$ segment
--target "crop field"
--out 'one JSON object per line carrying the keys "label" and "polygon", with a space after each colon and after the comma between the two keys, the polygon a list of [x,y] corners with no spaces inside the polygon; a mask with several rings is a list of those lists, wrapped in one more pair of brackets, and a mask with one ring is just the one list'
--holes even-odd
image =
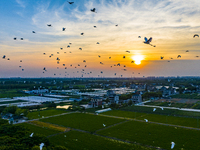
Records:
{"label": "crop field", "polygon": [[64,113],[65,113],[69,112],[66,110],[52,109],[47,109],[49,110],[44,110],[40,111],[42,110],[39,111],[29,112],[27,116],[29,119],[33,119],[42,118],[42,116],[46,117],[49,116],[56,115]]}
{"label": "crop field", "polygon": [[200,112],[195,112],[185,111],[174,109],[164,109],[164,111],[159,108],[158,107],[154,113],[153,111],[153,107],[136,106],[135,106],[128,106],[130,107],[125,107],[120,109],[120,110],[127,111],[139,112],[143,113],[158,114],[166,115],[175,116],[196,117],[200,117]]}
{"label": "crop field", "polygon": [[124,123],[111,128],[110,128],[96,132],[99,134],[111,137],[115,137],[121,139],[146,145],[149,145],[166,149],[170,149],[171,144],[170,144],[172,141],[175,142],[175,149],[189,150],[194,149],[200,149],[199,139],[200,137],[200,131],[180,128],[167,126],[148,123],[144,122],[131,121]]}
{"label": "crop field", "polygon": [[199,126],[200,120],[195,118],[191,118],[179,117],[163,115],[153,114],[142,113],[136,112],[124,111],[116,110],[112,110],[114,111],[110,111],[102,113],[103,114],[107,115],[123,117],[135,119],[140,120],[148,119],[149,121],[163,123],[177,125],[190,127],[199,128]]}
{"label": "crop field", "polygon": [[0,98],[6,98],[4,97],[11,98],[21,96],[26,96],[29,94],[18,92],[18,89],[12,89],[8,90],[10,89],[4,90],[1,89],[0,92]]}
{"label": "crop field", "polygon": [[41,127],[26,123],[25,123],[21,124],[21,125],[29,129],[31,133],[32,132],[37,133],[37,134],[41,134],[47,136],[61,132],[62,131],[55,130],[45,127]]}
{"label": "crop field", "polygon": [[99,129],[104,128],[103,125],[104,123],[107,127],[108,126],[124,121],[123,119],[119,119],[107,117],[100,116],[96,115],[80,113],[73,113],[71,114],[70,114],[54,117],[42,119],[39,121],[47,122],[63,126],[67,127],[71,127],[74,128],[88,131],[93,132]]}
{"label": "crop field", "polygon": [[28,102],[26,101],[21,100],[18,100],[14,101],[2,101],[4,102],[0,101],[0,105],[3,104],[9,104],[22,102]]}
{"label": "crop field", "polygon": [[129,118],[135,119],[141,116],[146,115],[146,113],[135,112],[129,111],[114,110],[110,111],[104,112],[102,114],[106,115],[115,116]]}
{"label": "crop field", "polygon": [[151,150],[151,148],[147,148],[142,146],[135,145],[117,141],[102,137],[94,135],[87,133],[80,132],[76,131],[69,131],[69,132],[55,136],[49,138],[50,142],[55,143],[53,144],[65,146],[70,150],[124,150],[122,149],[127,150]]}

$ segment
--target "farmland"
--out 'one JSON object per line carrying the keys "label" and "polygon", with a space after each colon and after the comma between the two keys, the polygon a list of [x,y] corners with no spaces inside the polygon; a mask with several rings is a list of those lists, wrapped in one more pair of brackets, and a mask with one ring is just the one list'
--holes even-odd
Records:
{"label": "farmland", "polygon": [[88,114],[80,113],[74,113],[70,114],[54,117],[43,119],[42,119],[39,121],[47,122],[60,125],[62,126],[74,128],[88,131],[93,132],[99,129],[103,128],[103,124],[106,124],[104,125],[108,126],[124,121],[123,119],[119,119],[107,117],[103,117],[101,116]]}
{"label": "farmland", "polygon": [[150,145],[163,148],[166,149],[170,149],[170,144],[172,141],[176,143],[175,149],[200,149],[200,144],[199,146],[198,142],[200,135],[200,131],[184,129],[182,128],[173,127],[160,125],[135,121],[130,121],[123,124],[118,125],[114,127],[110,128],[97,132],[99,134],[111,137],[115,137],[121,139],[146,145]]}
{"label": "farmland", "polygon": [[199,128],[199,119],[193,118],[178,117],[174,116],[161,115],[155,114],[151,114],[135,112],[126,111],[114,110],[112,111],[104,112],[103,114],[107,115],[123,117],[135,119],[140,120],[148,119],[149,121],[163,123],[177,125],[191,127]]}
{"label": "farmland", "polygon": [[29,119],[33,119],[42,118],[42,116],[46,117],[49,116],[56,115],[64,113],[65,113],[69,112],[66,110],[52,109],[48,109],[46,110],[29,112],[27,116]]}
{"label": "farmland", "polygon": [[121,142],[98,136],[89,134],[90,133],[84,133],[76,131],[70,131],[66,133],[65,133],[55,136],[49,138],[51,142],[57,145],[60,145],[65,146],[70,150],[76,150],[74,149],[81,150],[112,150],[110,149],[116,150],[120,150],[124,149],[129,150],[151,150],[151,148],[147,148],[145,147],[127,143]]}
{"label": "farmland", "polygon": [[24,123],[21,125],[27,128],[32,132],[36,133],[37,134],[41,134],[47,136],[58,133],[61,131],[51,129],[46,127],[41,127],[34,125],[26,123]]}

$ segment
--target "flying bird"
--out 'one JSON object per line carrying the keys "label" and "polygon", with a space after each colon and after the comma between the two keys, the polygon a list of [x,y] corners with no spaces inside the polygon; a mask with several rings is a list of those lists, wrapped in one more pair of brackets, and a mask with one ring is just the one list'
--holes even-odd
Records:
{"label": "flying bird", "polygon": [[200,36],[197,34],[196,33],[193,37],[193,38],[198,37]]}
{"label": "flying bird", "polygon": [[118,24],[114,25],[117,26],[118,26]]}
{"label": "flying bird", "polygon": [[31,133],[30,137],[33,137],[33,134],[35,133]]}
{"label": "flying bird", "polygon": [[103,124],[104,127],[107,127],[105,126],[107,125]]}
{"label": "flying bird", "polygon": [[125,56],[122,57],[125,58]]}
{"label": "flying bird", "polygon": [[147,119],[143,119],[147,122],[149,121]]}
{"label": "flying bird", "polygon": [[23,38],[20,39],[23,40]]}
{"label": "flying bird", "polygon": [[96,44],[100,44],[98,41]]}
{"label": "flying bird", "polygon": [[144,39],[145,40],[144,43],[146,44],[150,44],[151,40],[152,42],[152,38],[151,36],[148,40],[145,36]]}
{"label": "flying bird", "polygon": [[159,57],[162,59],[165,57],[163,56]]}
{"label": "flying bird", "polygon": [[19,61],[22,62],[22,60]]}
{"label": "flying bird", "polygon": [[94,28],[97,28],[95,25]]}
{"label": "flying bird", "polygon": [[52,27],[52,25],[51,24],[47,24],[48,27]]}
{"label": "flying bird", "polygon": [[63,26],[62,31],[65,31],[66,28],[65,29]]}
{"label": "flying bird", "polygon": [[131,63],[134,63],[134,61],[131,61]]}
{"label": "flying bird", "polygon": [[70,2],[68,1],[69,4],[73,4],[75,2]]}
{"label": "flying bird", "polygon": [[189,52],[189,50],[186,50],[186,52]]}
{"label": "flying bird", "polygon": [[171,142],[171,149],[173,149],[175,145],[175,143],[173,142]]}
{"label": "flying bird", "polygon": [[62,50],[63,50],[63,48],[59,48]]}
{"label": "flying bird", "polygon": [[84,35],[84,33],[81,33],[81,35]]}
{"label": "flying bird", "polygon": [[12,39],[17,40],[16,36],[15,38]]}
{"label": "flying bird", "polygon": [[67,48],[70,48],[70,45],[68,45]]}
{"label": "flying bird", "polygon": [[111,59],[111,57],[108,58]]}
{"label": "flying bird", "polygon": [[34,31],[32,31],[32,33],[37,33]]}
{"label": "flying bird", "polygon": [[42,149],[44,145],[44,143],[41,143],[40,146],[40,150],[42,150]]}
{"label": "flying bird", "polygon": [[91,12],[96,12],[96,8],[92,8],[94,9],[91,9]]}
{"label": "flying bird", "polygon": [[131,52],[129,51],[125,51],[129,53]]}
{"label": "flying bird", "polygon": [[79,50],[82,50],[82,48],[79,48]]}
{"label": "flying bird", "polygon": [[181,58],[181,55],[178,55],[177,58]]}
{"label": "flying bird", "polygon": [[153,111],[154,113],[156,110],[156,108],[154,108]]}
{"label": "flying bird", "polygon": [[138,36],[138,38],[141,38],[141,36]]}
{"label": "flying bird", "polygon": [[4,56],[1,58],[5,59],[6,57],[6,55],[2,55]]}
{"label": "flying bird", "polygon": [[99,58],[102,56],[98,55]]}

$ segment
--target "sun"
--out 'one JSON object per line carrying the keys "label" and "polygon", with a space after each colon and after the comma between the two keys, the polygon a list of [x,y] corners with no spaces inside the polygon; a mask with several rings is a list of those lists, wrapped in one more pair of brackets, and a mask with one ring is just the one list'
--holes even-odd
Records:
{"label": "sun", "polygon": [[140,65],[142,60],[145,58],[141,55],[134,55],[133,57],[132,55],[132,59],[136,62],[133,62],[137,65]]}

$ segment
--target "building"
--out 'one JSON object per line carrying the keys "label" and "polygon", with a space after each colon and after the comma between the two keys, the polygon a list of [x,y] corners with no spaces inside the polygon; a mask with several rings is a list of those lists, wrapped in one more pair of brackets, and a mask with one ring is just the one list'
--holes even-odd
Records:
{"label": "building", "polygon": [[131,99],[133,103],[141,103],[142,102],[142,98],[141,94],[136,94],[132,95]]}
{"label": "building", "polygon": [[102,99],[103,101],[102,97],[97,96],[90,99],[92,100],[89,102],[89,106],[90,105],[93,107],[99,107],[97,106],[102,105]]}

